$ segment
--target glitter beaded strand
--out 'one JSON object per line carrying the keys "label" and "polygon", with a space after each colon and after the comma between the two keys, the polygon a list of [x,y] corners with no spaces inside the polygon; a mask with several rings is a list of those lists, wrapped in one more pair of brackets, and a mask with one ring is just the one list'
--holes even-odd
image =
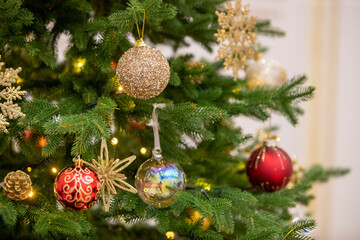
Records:
{"label": "glitter beaded strand", "polygon": [[158,116],[156,112],[157,107],[158,108],[162,108],[166,107],[166,104],[155,104],[157,103],[153,104],[152,121],[153,130],[154,138],[154,148],[152,154],[153,154],[153,158],[157,160],[158,161],[160,161],[162,156],[161,151],[160,141],[159,134],[159,129]]}

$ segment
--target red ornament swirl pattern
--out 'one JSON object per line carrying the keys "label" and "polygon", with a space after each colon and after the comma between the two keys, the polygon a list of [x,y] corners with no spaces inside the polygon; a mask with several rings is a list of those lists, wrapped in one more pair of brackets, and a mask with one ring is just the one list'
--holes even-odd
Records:
{"label": "red ornament swirl pattern", "polygon": [[100,196],[101,190],[101,185],[97,175],[95,171],[88,167],[84,166],[73,165],[65,168],[58,174],[55,180],[54,187],[54,191],[56,199],[65,207],[71,208],[75,210],[86,210],[94,205]]}

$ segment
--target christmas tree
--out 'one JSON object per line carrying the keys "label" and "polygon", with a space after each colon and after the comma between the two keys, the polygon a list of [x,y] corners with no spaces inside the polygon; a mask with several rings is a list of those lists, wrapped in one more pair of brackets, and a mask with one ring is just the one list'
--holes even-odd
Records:
{"label": "christmas tree", "polygon": [[[234,116],[245,116],[267,122],[273,114],[283,115],[294,126],[303,112],[300,103],[311,99],[316,89],[306,85],[306,76],[298,76],[287,79],[285,72],[277,62],[260,58],[267,49],[255,40],[257,35],[279,37],[285,35],[269,21],[252,17],[248,8],[238,0],[231,3],[224,0],[157,0],[131,1],[63,0],[55,1],[33,0],[0,0],[0,42],[2,59],[0,79],[1,90],[0,137],[0,177],[3,181],[0,196],[0,226],[3,239],[247,239],[312,239],[307,235],[315,226],[315,221],[309,218],[295,221],[289,210],[300,204],[306,206],[313,197],[309,192],[314,183],[327,181],[330,177],[347,174],[347,169],[325,169],[315,166],[296,174],[289,155],[275,144],[274,126],[259,132],[259,136],[250,136],[234,126]],[[217,58],[195,61],[193,55],[183,55],[181,49],[189,45],[189,38],[211,52],[220,45]],[[166,59],[158,49],[158,43],[173,49],[172,58]],[[232,76],[222,74],[224,65],[234,71]],[[66,43],[64,58],[59,49]],[[246,78],[237,74],[245,71]]]}

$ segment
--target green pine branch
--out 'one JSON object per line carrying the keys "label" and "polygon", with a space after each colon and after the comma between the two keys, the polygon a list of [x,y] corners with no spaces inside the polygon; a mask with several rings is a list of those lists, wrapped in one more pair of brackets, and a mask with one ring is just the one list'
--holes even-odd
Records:
{"label": "green pine branch", "polygon": [[140,2],[135,0],[131,0],[128,4],[127,10],[121,10],[116,12],[109,16],[109,20],[110,24],[118,29],[121,34],[125,34],[132,31],[136,23],[138,23],[141,32],[141,25],[140,25],[143,21],[144,10],[145,12],[145,23],[151,25],[158,25],[162,22],[166,20],[171,19],[176,15],[176,9],[173,5],[163,3],[162,0],[145,0],[144,2]]}

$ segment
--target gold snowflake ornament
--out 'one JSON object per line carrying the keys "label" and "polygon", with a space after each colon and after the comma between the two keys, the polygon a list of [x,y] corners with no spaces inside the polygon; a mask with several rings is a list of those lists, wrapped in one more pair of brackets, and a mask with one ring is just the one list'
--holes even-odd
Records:
{"label": "gold snowflake ornament", "polygon": [[99,178],[101,185],[101,189],[102,193],[103,203],[105,211],[109,211],[110,205],[110,199],[111,195],[117,193],[116,188],[117,187],[123,190],[133,193],[137,193],[136,189],[125,181],[127,179],[125,175],[120,172],[132,163],[136,158],[136,156],[131,156],[125,159],[121,160],[118,159],[114,160],[113,158],[109,160],[108,148],[105,140],[103,138],[101,145],[100,155],[97,161],[93,159],[92,163],[85,163],[95,170]]}
{"label": "gold snowflake ornament", "polygon": [[[6,118],[12,119],[16,119],[20,117],[26,117],[21,111],[21,107],[17,104],[12,102],[17,99],[22,99],[22,95],[27,93],[24,91],[20,91],[20,86],[16,87],[12,87],[12,84],[15,83],[18,78],[18,73],[22,70],[20,67],[15,70],[11,68],[5,68],[4,72],[1,70],[5,63],[0,62],[0,87],[2,87],[0,94],[0,101],[1,99],[0,106],[1,110],[0,117],[0,131],[8,133],[7,127],[10,126]],[[1,60],[1,55],[0,58]]]}
{"label": "gold snowflake ornament", "polygon": [[235,0],[235,9],[229,1],[226,2],[226,12],[220,12],[216,11],[216,15],[218,16],[218,22],[221,27],[214,35],[221,44],[218,50],[216,58],[219,59],[225,59],[224,65],[227,70],[231,65],[232,67],[234,78],[236,81],[239,70],[245,68],[249,59],[255,59],[256,55],[255,56],[254,46],[256,39],[256,34],[254,30],[256,23],[256,18],[248,15],[249,11],[248,6],[242,6],[241,0]]}

